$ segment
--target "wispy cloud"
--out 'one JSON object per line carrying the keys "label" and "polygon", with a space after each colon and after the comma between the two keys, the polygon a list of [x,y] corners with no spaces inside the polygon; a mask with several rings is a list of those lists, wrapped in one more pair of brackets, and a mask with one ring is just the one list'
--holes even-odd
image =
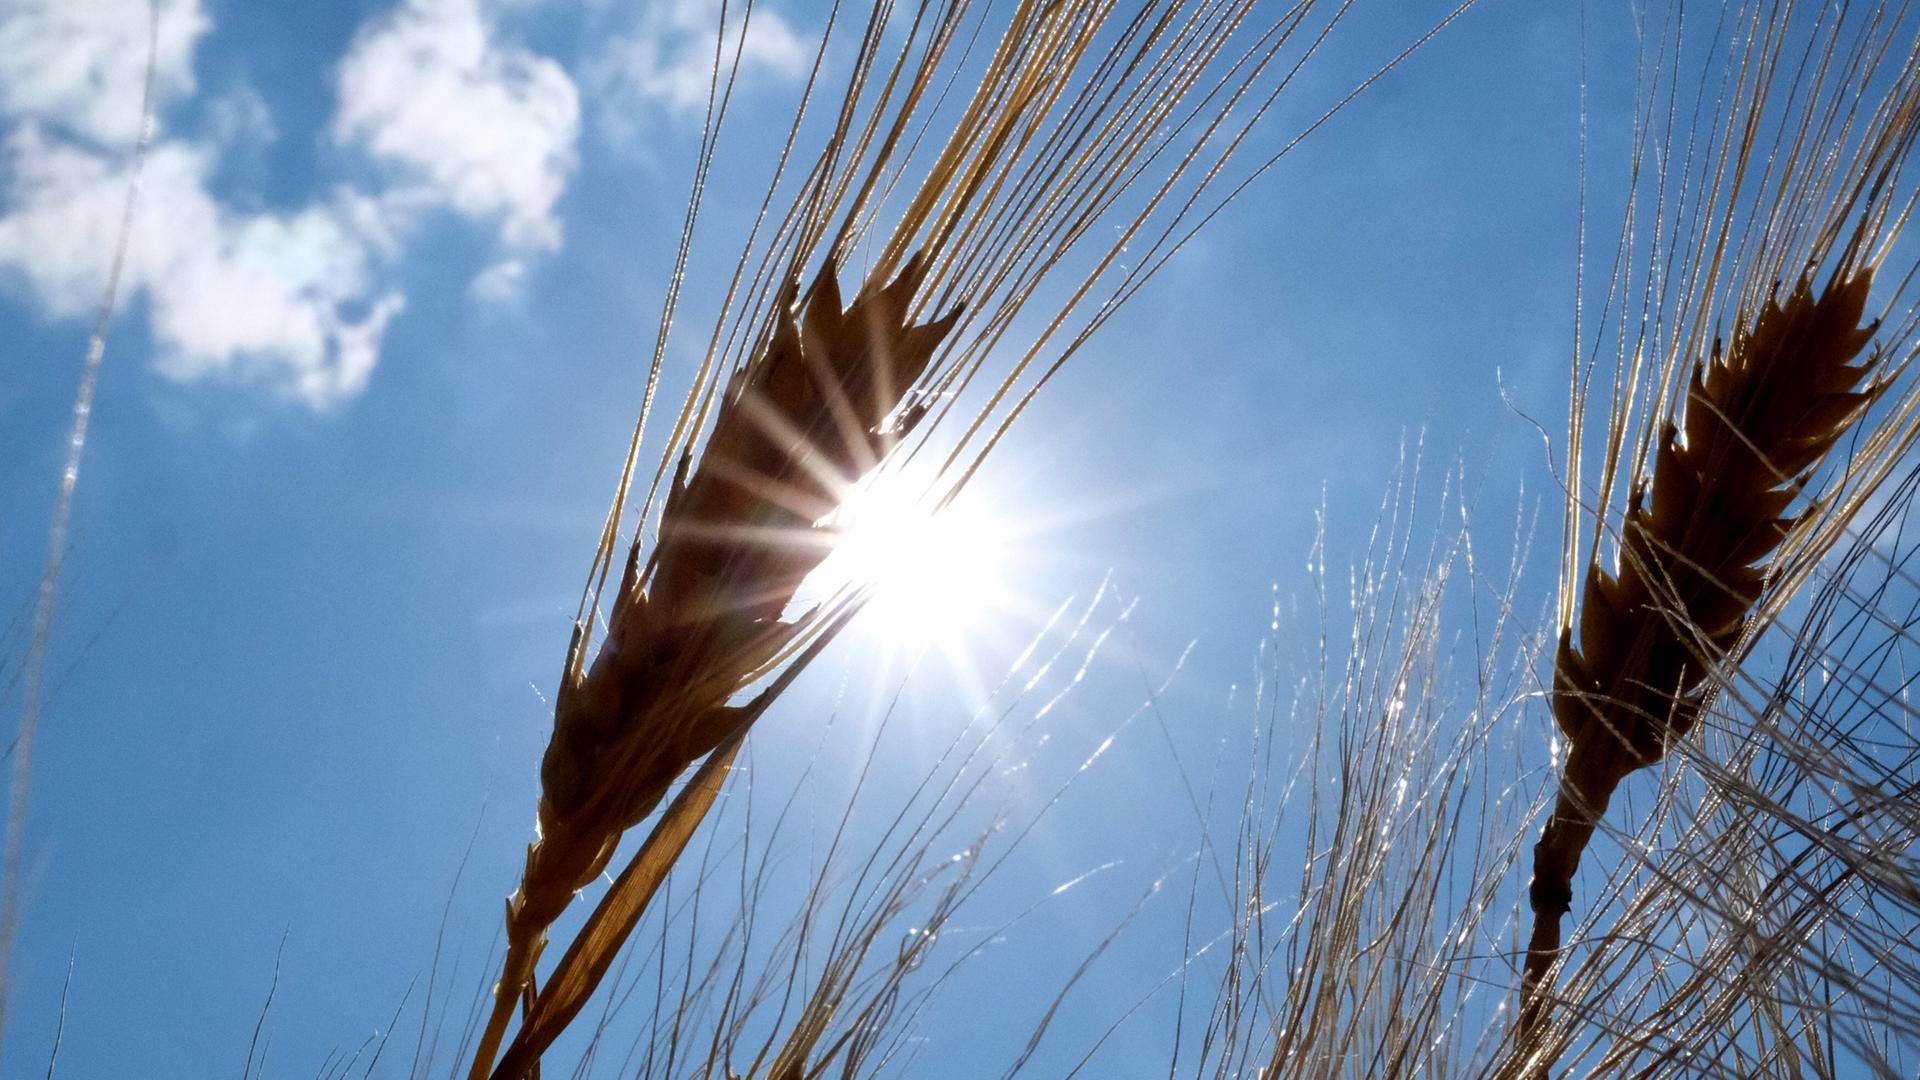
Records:
{"label": "wispy cloud", "polygon": [[663,108],[672,113],[686,113],[705,108],[717,58],[724,69],[731,69],[737,56],[741,75],[790,78],[804,71],[811,53],[804,39],[767,3],[754,4],[750,20],[739,17],[740,4],[729,9],[722,51],[717,30],[721,24],[721,0],[664,0],[639,7],[640,15],[630,28],[614,36],[588,66],[589,78],[603,107],[600,113],[602,126],[616,142],[630,141],[643,126],[636,118],[657,115]]}
{"label": "wispy cloud", "polygon": [[522,258],[508,257],[491,264],[474,278],[470,288],[473,296],[477,299],[492,303],[510,301],[518,298],[528,270],[527,262]]}

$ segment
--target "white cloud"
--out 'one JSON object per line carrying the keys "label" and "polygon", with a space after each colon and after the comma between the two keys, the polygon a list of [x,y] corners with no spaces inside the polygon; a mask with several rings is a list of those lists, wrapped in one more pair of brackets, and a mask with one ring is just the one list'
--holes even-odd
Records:
{"label": "white cloud", "polygon": [[[148,0],[7,0],[0,4],[0,110],[56,123],[83,137],[106,145],[129,146],[138,135],[149,38]],[[192,61],[195,45],[211,25],[197,0],[160,0],[156,43],[155,96],[159,103],[184,97],[194,88]]]}
{"label": "white cloud", "polygon": [[[630,139],[639,129],[634,118],[661,106],[674,113],[692,112],[706,107],[716,56],[716,28],[720,26],[721,0],[663,0],[642,7],[643,14],[632,31],[615,37],[590,66],[593,83],[608,103],[601,120],[616,140]],[[758,73],[790,78],[804,71],[811,55],[805,42],[781,16],[764,3],[755,4],[742,41],[739,5],[729,5],[722,73],[731,69],[736,48],[743,78]]]}
{"label": "white cloud", "polygon": [[[370,244],[352,229],[352,215],[326,203],[291,214],[239,214],[221,205],[206,191],[212,153],[180,141],[157,145],[149,156],[121,285],[127,296],[143,289],[148,299],[161,374],[177,380],[240,376],[263,381],[318,409],[332,406],[361,391],[374,364],[381,332],[404,302],[396,291],[375,295],[369,267]],[[5,140],[8,212],[0,218],[0,264],[14,269],[54,315],[85,316],[99,303],[128,187],[126,167],[27,124]]]}
{"label": "white cloud", "polygon": [[[495,227],[505,253],[472,284],[477,299],[515,296],[527,272],[526,252],[556,249],[563,230],[554,208],[574,169],[579,107],[575,87],[558,65],[521,48],[501,45],[476,0],[404,0],[400,9],[363,30],[341,68],[334,138],[365,150],[383,169],[370,189],[339,188],[297,208],[253,213],[215,197],[208,184],[226,153],[264,147],[276,137],[271,111],[255,90],[242,84],[201,105],[203,139],[160,138],[148,154],[122,280],[122,298],[147,300],[159,373],[176,380],[246,379],[322,410],[360,393],[377,361],[384,332],[406,299],[388,282],[423,211],[447,208]],[[137,136],[148,39],[147,0],[0,0],[0,279],[25,288],[51,316],[83,319],[99,304],[130,184],[129,147]],[[211,25],[198,0],[160,0],[155,110],[194,92],[193,50]]]}
{"label": "white cloud", "polygon": [[335,138],[344,144],[364,146],[375,158],[400,169],[411,185],[396,193],[396,207],[441,204],[469,217],[498,219],[506,244],[521,249],[557,249],[562,230],[554,208],[575,166],[580,104],[576,88],[559,64],[524,49],[497,41],[476,0],[410,0],[360,35],[340,68],[340,105],[333,124]]}

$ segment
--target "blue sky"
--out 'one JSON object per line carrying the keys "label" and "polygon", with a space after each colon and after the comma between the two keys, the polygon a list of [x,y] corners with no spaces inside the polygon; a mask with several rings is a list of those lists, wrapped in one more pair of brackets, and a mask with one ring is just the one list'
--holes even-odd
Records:
{"label": "blue sky", "polygon": [[[385,1024],[431,958],[444,904],[469,994],[531,828],[536,772],[570,617],[635,410],[685,194],[713,4],[451,0],[274,5],[168,0],[161,4],[155,131],[74,513],[28,819],[30,881],[1,1070],[43,1068],[71,955],[61,1076],[188,1077],[240,1070],[284,938],[268,1075],[304,1074]],[[1291,649],[1318,632],[1302,621],[1269,631],[1275,592],[1298,594],[1322,504],[1334,579],[1358,553],[1397,463],[1416,440],[1432,483],[1454,464],[1496,550],[1552,483],[1531,417],[1560,426],[1574,289],[1581,31],[1575,6],[1487,0],[1290,157],[1182,254],[1067,368],[983,471],[975,496],[1003,519],[1031,522],[1006,571],[1035,611],[1112,586],[1136,608],[1072,702],[1049,717],[1060,766],[1098,741],[1196,644],[1165,704],[1193,753],[1207,755],[1269,632]],[[0,16],[0,455],[0,605],[25,608],[38,575],[90,312],[98,302],[138,120],[147,24],[142,0],[21,0]],[[1009,906],[1096,867],[1119,867],[979,968],[999,987],[1099,936],[1191,840],[1158,738],[1129,730],[1092,784],[1009,865],[996,894]],[[822,713],[862,717],[878,638],[856,630],[754,738],[768,770],[806,756]],[[1616,221],[1608,196],[1630,132],[1631,24],[1610,4],[1587,27],[1597,222]],[[785,1],[762,6],[739,110],[747,136],[782,125],[823,15]],[[1425,2],[1358,14],[1301,90],[1323,106],[1445,10]],[[932,665],[916,681],[898,760],[909,764],[965,711],[964,682]],[[1086,993],[1087,1016],[1113,1015],[1164,971],[1150,951]],[[708,212],[739,213],[760,182],[747,166],[722,171]],[[1032,628],[1003,624],[975,643],[988,670]],[[694,262],[696,284],[733,254],[719,244]],[[987,1035],[966,1050],[1004,1064],[1007,1047]],[[1549,496],[1540,528],[1549,555],[1558,505]],[[7,680],[23,650],[6,637]]]}

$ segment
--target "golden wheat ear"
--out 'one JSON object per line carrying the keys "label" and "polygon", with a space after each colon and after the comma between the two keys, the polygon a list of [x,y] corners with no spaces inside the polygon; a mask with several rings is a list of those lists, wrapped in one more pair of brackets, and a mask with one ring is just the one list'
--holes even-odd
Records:
{"label": "golden wheat ear", "polygon": [[1614,791],[1627,774],[1660,761],[1671,742],[1693,729],[1713,690],[1715,666],[1734,661],[1777,548],[1812,507],[1788,514],[1806,479],[1885,385],[1868,379],[1878,362],[1856,362],[1877,329],[1862,322],[1873,274],[1863,269],[1831,281],[1818,295],[1805,277],[1782,299],[1771,295],[1751,321],[1736,330],[1731,347],[1695,367],[1679,422],[1664,426],[1649,489],[1634,494],[1624,517],[1616,572],[1590,565],[1582,594],[1577,648],[1571,630],[1563,633],[1555,665],[1553,711],[1570,749],[1554,811],[1537,846],[1529,898],[1535,918],[1526,965],[1522,1031],[1537,1029],[1544,1010],[1543,981],[1560,948],[1560,919],[1570,908],[1572,875]]}
{"label": "golden wheat ear", "polygon": [[958,312],[916,326],[910,316],[929,263],[916,255],[891,282],[869,281],[843,309],[835,264],[827,262],[801,305],[782,304],[772,320],[763,350],[734,376],[717,409],[711,436],[696,462],[686,460],[662,510],[659,544],[645,566],[631,553],[602,645],[590,667],[571,666],[556,700],[555,727],[541,766],[540,837],[529,847],[522,883],[507,905],[508,948],[493,1014],[475,1059],[474,1077],[488,1075],[516,1001],[528,992],[548,928],[606,866],[622,834],[651,814],[678,775],[749,725],[759,710],[729,705],[814,623],[781,619],[801,583],[829,552],[829,532],[818,523],[897,440],[898,421],[916,415],[904,402],[958,317]]}

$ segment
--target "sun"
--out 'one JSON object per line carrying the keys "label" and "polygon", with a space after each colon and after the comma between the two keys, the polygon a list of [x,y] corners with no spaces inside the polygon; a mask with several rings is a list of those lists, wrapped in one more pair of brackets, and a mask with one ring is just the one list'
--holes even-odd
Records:
{"label": "sun", "polygon": [[835,514],[825,522],[837,532],[833,551],[815,572],[816,580],[830,588],[849,587],[865,589],[870,596],[858,620],[869,633],[902,647],[936,646],[953,652],[994,613],[1005,608],[1009,599],[1006,578],[1009,532],[971,489],[944,507],[937,507],[924,480],[900,470],[886,470],[849,490]]}

